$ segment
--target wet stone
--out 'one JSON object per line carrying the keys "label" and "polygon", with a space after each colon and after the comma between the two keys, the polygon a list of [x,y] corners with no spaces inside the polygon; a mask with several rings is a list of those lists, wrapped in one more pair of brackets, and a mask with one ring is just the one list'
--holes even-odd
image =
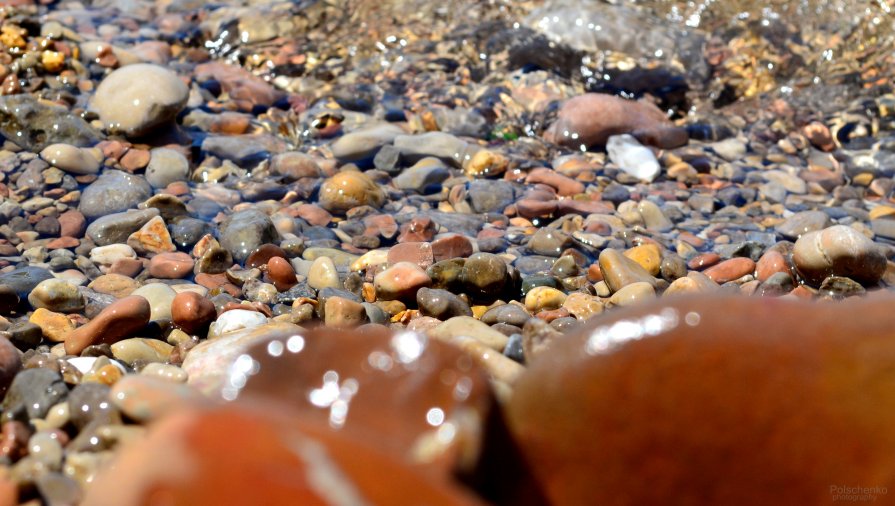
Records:
{"label": "wet stone", "polygon": [[83,192],[78,210],[88,219],[94,219],[114,213],[123,212],[136,207],[140,203],[151,197],[151,187],[142,176],[134,175],[119,171],[111,170],[100,175],[98,179],[86,187]]}
{"label": "wet stone", "polygon": [[26,413],[29,418],[43,418],[51,407],[66,398],[69,392],[59,373],[45,368],[25,369],[17,374],[10,387],[3,402],[3,414],[5,421]]}
{"label": "wet stone", "polygon": [[248,258],[249,254],[263,244],[274,242],[279,242],[280,237],[269,217],[258,210],[251,209],[237,212],[230,216],[220,225],[220,245],[230,252],[238,263],[242,263]]}

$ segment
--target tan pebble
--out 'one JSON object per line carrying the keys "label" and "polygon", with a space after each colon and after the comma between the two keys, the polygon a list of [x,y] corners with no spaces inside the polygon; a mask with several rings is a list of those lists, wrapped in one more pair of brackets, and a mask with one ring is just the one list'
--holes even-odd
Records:
{"label": "tan pebble", "polygon": [[37,308],[29,318],[29,322],[33,323],[41,328],[43,335],[49,340],[56,343],[63,342],[70,333],[75,329],[75,325],[68,317],[63,314],[53,312],[43,308]]}

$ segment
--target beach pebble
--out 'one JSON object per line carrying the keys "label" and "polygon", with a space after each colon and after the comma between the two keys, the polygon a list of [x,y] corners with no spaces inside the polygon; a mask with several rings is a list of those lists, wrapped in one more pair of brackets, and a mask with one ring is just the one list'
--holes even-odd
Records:
{"label": "beach pebble", "polygon": [[152,194],[150,186],[142,176],[115,170],[106,170],[97,179],[83,190],[78,210],[88,219],[94,219],[114,213],[122,212],[136,208],[138,204],[148,199]]}
{"label": "beach pebble", "polygon": [[145,298],[138,296],[129,296],[118,300],[109,305],[88,323],[78,328],[69,334],[65,341],[65,350],[67,354],[78,355],[88,346],[102,343],[111,344],[131,335],[144,327],[150,321],[151,309],[149,302]]}
{"label": "beach pebble", "polygon": [[82,175],[85,174],[95,174],[99,171],[103,158],[102,152],[96,148],[81,148],[68,144],[53,144],[43,149],[40,153],[41,158],[50,164],[69,173]]}
{"label": "beach pebble", "polygon": [[218,317],[211,325],[209,331],[209,338],[218,337],[230,332],[257,327],[266,324],[268,319],[264,314],[254,311],[239,309],[234,309],[225,312]]}
{"label": "beach pebble", "polygon": [[407,262],[400,262],[375,275],[374,285],[377,298],[384,300],[410,300],[415,301],[418,289],[430,286],[432,281],[423,269],[415,264]]}
{"label": "beach pebble", "polygon": [[183,181],[187,179],[189,175],[189,163],[185,156],[180,152],[176,150],[168,148],[155,148],[150,151],[150,159],[145,174],[147,182],[154,188],[165,188],[170,184],[179,181]]}
{"label": "beach pebble", "polygon": [[169,285],[161,283],[148,283],[134,290],[131,294],[145,298],[149,303],[151,308],[150,315],[150,320],[155,321],[172,319],[172,304],[177,294]]}
{"label": "beach pebble", "polygon": [[194,334],[206,329],[217,316],[214,305],[210,300],[197,293],[190,291],[186,291],[177,294],[174,298],[171,305],[171,312],[173,324],[188,334]]}
{"label": "beach pebble", "polygon": [[28,300],[33,308],[44,308],[52,311],[66,313],[74,313],[83,310],[84,306],[84,301],[76,286],[61,279],[49,279],[41,282],[34,288],[28,296]]}
{"label": "beach pebble", "polygon": [[158,65],[146,64],[134,64],[119,68],[104,78],[97,88],[92,100],[91,105],[98,113],[105,128],[111,132],[136,137],[150,133],[154,129],[170,121],[185,106],[189,93],[189,89],[174,72]]}
{"label": "beach pebble", "polygon": [[841,225],[836,225],[820,231],[809,232],[801,236],[796,242],[793,251],[793,262],[800,275],[814,286],[818,286],[830,275],[848,277],[865,285],[875,284],[881,277],[886,267],[886,260],[881,250],[875,243],[853,228]]}
{"label": "beach pebble", "polygon": [[357,171],[345,170],[324,181],[320,189],[320,206],[330,212],[341,214],[352,208],[364,205],[368,205],[377,209],[385,202],[385,194],[379,186],[367,175]]}
{"label": "beach pebble", "polygon": [[606,143],[606,149],[610,160],[623,171],[639,179],[651,182],[660,174],[661,168],[652,150],[642,145],[632,135],[625,134],[610,136]]}

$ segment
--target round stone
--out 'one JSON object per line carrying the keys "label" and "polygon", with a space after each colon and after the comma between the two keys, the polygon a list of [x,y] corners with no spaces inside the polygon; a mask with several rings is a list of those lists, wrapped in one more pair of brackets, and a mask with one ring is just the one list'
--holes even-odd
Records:
{"label": "round stone", "polygon": [[44,308],[54,312],[69,313],[79,312],[84,309],[84,301],[76,286],[61,279],[48,279],[39,283],[28,296],[28,299],[33,308]]}
{"label": "round stone", "polygon": [[205,330],[208,326],[216,317],[215,305],[208,299],[192,291],[186,291],[177,294],[173,299],[171,312],[173,322],[176,326],[189,334],[196,334]]}
{"label": "round stone", "polygon": [[416,293],[420,288],[430,286],[432,281],[423,269],[417,265],[409,262],[400,262],[375,275],[374,286],[377,298],[381,300],[416,300]]}
{"label": "round stone", "polygon": [[117,69],[103,79],[97,88],[91,103],[92,108],[96,110],[105,128],[111,132],[135,137],[147,134],[157,127],[171,121],[186,104],[189,94],[189,89],[175,73],[161,66],[149,64],[132,64]]}
{"label": "round stone", "polygon": [[865,285],[876,284],[886,270],[886,259],[880,248],[871,240],[853,228],[842,225],[836,225],[820,231],[809,232],[803,235],[796,241],[793,251],[793,263],[803,278],[813,286],[818,286],[828,277],[832,275],[850,278]]}
{"label": "round stone", "polygon": [[343,171],[326,180],[320,188],[320,205],[329,212],[343,213],[355,207],[366,205],[376,208],[380,207],[385,201],[385,194],[382,190],[370,177],[363,173],[355,171]]}
{"label": "round stone", "polygon": [[98,173],[103,159],[103,153],[97,148],[81,148],[68,144],[53,144],[43,149],[40,153],[40,157],[48,163],[69,173],[82,175],[87,174],[93,174]]}
{"label": "round stone", "polygon": [[149,274],[153,277],[163,279],[180,279],[185,277],[192,273],[194,262],[188,254],[181,252],[165,252],[153,256],[149,265]]}
{"label": "round stone", "polygon": [[164,188],[173,182],[184,181],[189,177],[189,163],[186,157],[180,152],[176,150],[168,148],[156,148],[150,151],[150,160],[147,166],[145,176],[148,183],[155,188]]}
{"label": "round stone", "polygon": [[508,271],[506,263],[501,257],[490,253],[476,253],[467,258],[460,272],[460,280],[469,295],[477,300],[495,300],[502,291],[507,281]]}

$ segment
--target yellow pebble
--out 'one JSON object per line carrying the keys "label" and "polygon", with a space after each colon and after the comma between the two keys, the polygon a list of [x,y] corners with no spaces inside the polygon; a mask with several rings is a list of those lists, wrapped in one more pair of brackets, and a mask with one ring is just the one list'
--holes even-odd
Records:
{"label": "yellow pebble", "polygon": [[637,263],[653,276],[657,276],[660,272],[661,260],[661,252],[658,246],[651,244],[645,244],[631,248],[623,253],[629,259],[633,260]]}
{"label": "yellow pebble", "polygon": [[70,332],[74,330],[75,326],[69,318],[63,314],[50,311],[44,308],[37,308],[29,318],[30,322],[40,327],[44,336],[51,341],[58,343],[63,342]]}
{"label": "yellow pebble", "polygon": [[46,50],[41,53],[41,61],[43,66],[46,71],[53,73],[61,71],[64,67],[64,55],[59,52]]}
{"label": "yellow pebble", "polygon": [[550,310],[557,309],[563,305],[567,297],[563,292],[555,288],[544,286],[539,286],[530,290],[525,297],[525,306],[527,310],[533,314],[537,313],[543,310]]}

